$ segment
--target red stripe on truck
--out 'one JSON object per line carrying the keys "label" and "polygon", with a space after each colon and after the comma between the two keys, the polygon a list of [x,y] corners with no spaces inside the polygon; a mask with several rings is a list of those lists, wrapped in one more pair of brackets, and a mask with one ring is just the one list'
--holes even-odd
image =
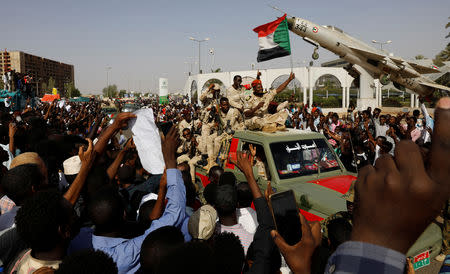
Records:
{"label": "red stripe on truck", "polygon": [[349,189],[353,181],[356,180],[356,177],[351,175],[341,175],[339,176],[335,176],[327,178],[309,181],[307,182],[310,183],[314,183],[341,193],[342,194],[346,194]]}
{"label": "red stripe on truck", "polygon": [[305,220],[312,221],[321,221],[325,218],[323,218],[314,214],[308,212],[301,209],[300,208],[300,213],[307,219]]}

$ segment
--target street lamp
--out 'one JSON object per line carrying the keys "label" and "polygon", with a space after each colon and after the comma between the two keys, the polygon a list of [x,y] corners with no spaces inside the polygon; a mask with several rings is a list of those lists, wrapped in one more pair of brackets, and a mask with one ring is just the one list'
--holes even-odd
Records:
{"label": "street lamp", "polygon": [[107,83],[106,87],[110,86],[109,85],[109,71],[113,68],[109,66],[107,67],[106,68],[106,75],[107,73],[106,77],[107,75],[106,83]]}
{"label": "street lamp", "polygon": [[199,74],[201,74],[201,67],[200,58],[200,54],[201,50],[200,52],[201,42],[203,42],[207,41],[211,38],[206,38],[202,40],[199,40],[193,37],[189,37],[189,39],[193,41],[198,42],[199,48],[199,54],[198,58],[199,68]]}
{"label": "street lamp", "polygon": [[383,45],[392,43],[392,41],[390,40],[383,42],[378,41],[374,40],[372,40],[372,43],[377,44],[381,45],[380,46],[380,49],[383,50]]}

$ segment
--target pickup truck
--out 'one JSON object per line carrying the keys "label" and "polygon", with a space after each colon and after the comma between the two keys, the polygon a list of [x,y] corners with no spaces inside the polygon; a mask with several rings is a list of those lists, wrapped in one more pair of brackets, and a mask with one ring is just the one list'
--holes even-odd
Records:
{"label": "pickup truck", "polygon": [[[260,163],[254,167],[255,179],[263,192],[266,188],[269,179],[274,192],[278,192],[293,189],[300,212],[310,221],[320,221],[337,212],[346,210],[346,200],[342,197],[349,189],[357,174],[347,171],[332,147],[323,135],[315,132],[289,129],[272,133],[267,133],[260,131],[236,131],[228,144],[222,147],[219,158],[223,159],[221,165],[225,171],[233,172],[239,182],[246,181],[244,174],[228,160],[238,151],[245,151],[249,149],[250,143],[256,150],[256,158]],[[428,250],[431,257],[439,255],[442,239],[440,227],[433,223],[425,231],[407,253],[408,256],[416,256]],[[196,182],[200,187],[204,187],[209,183],[207,170],[200,166],[196,166]]]}

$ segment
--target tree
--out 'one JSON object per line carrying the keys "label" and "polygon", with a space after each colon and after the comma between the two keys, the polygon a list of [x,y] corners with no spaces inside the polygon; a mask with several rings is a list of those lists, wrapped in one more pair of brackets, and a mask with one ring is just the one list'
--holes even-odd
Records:
{"label": "tree", "polygon": [[77,90],[73,82],[69,82],[64,84],[65,97],[69,98],[78,97],[82,95],[78,89]]}
{"label": "tree", "polygon": [[81,96],[81,92],[76,88],[75,87],[72,91],[72,96],[75,97],[80,97]]}
{"label": "tree", "polygon": [[213,73],[217,73],[221,72],[221,68],[218,68],[214,70],[212,68],[211,71]]}
{"label": "tree", "polygon": [[117,97],[118,93],[118,90],[116,85],[110,85],[104,88],[103,88],[102,92],[105,98],[106,97]]}
{"label": "tree", "polygon": [[127,92],[127,91],[122,89],[122,90],[119,91],[119,97],[122,98],[124,97]]}
{"label": "tree", "polygon": [[3,90],[4,89],[4,85],[3,81],[0,81],[0,90]]}
{"label": "tree", "polygon": [[139,93],[138,91],[136,94],[135,92],[135,97],[140,97],[141,95],[140,91]]}
{"label": "tree", "polygon": [[420,54],[418,55],[416,55],[415,58],[416,60],[420,60],[425,59],[424,55]]}
{"label": "tree", "polygon": [[48,83],[47,87],[50,93],[54,92],[53,91],[54,86],[55,88],[55,81],[51,76],[48,81]]}
{"label": "tree", "polygon": [[[434,64],[440,67],[441,66],[443,66],[445,61],[450,61],[450,43],[448,43],[444,49],[435,56],[435,59],[433,59]],[[450,28],[450,22],[448,22],[445,27],[446,29],[449,28]],[[450,38],[450,32],[446,37],[446,38]],[[450,17],[449,18],[450,20]]]}

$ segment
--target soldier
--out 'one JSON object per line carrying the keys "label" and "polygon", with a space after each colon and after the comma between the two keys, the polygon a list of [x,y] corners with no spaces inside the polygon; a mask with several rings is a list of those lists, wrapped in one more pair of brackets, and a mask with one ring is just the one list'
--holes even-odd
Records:
{"label": "soldier", "polygon": [[201,135],[200,146],[199,150],[207,153],[208,157],[208,164],[206,168],[207,170],[214,165],[214,159],[211,157],[214,153],[214,148],[213,141],[216,136],[217,138],[217,123],[218,107],[220,95],[220,86],[216,83],[210,85],[207,91],[201,94],[200,99],[203,105],[202,120],[202,126]]}
{"label": "soldier", "polygon": [[184,140],[183,133],[184,129],[193,127],[192,126],[192,117],[191,113],[187,110],[185,110],[182,115],[183,115],[183,121],[182,119],[178,125],[179,133],[182,141]]}
{"label": "soldier", "polygon": [[277,94],[284,90],[287,86],[295,77],[294,73],[291,73],[288,79],[275,90],[271,90],[267,93],[264,93],[260,78],[261,74],[258,70],[257,79],[252,82],[253,94],[251,98],[247,101],[244,112],[246,118],[245,125],[249,130],[262,130],[266,132],[274,132],[285,128],[285,122],[288,116],[288,112],[285,110],[281,110],[274,114],[269,114],[268,107],[270,103]]}
{"label": "soldier", "polygon": [[227,89],[226,95],[229,101],[229,104],[233,107],[237,109],[241,112],[243,112],[244,104],[244,100],[243,96],[245,96],[245,89],[246,88],[241,85],[242,81],[242,77],[240,75],[236,75],[233,79],[233,85]]}
{"label": "soldier", "polygon": [[198,187],[195,183],[195,164],[201,160],[201,155],[198,149],[199,145],[196,139],[192,134],[190,128],[184,128],[182,131],[182,135],[184,139],[181,143],[177,150],[177,153],[182,154],[177,159],[177,164],[180,164],[186,161],[190,167],[190,171],[192,180],[198,191]]}
{"label": "soldier", "polygon": [[237,108],[230,108],[230,103],[228,97],[222,97],[220,100],[220,108],[219,113],[220,121],[219,121],[222,134],[221,134],[213,139],[212,140],[214,147],[213,153],[212,157],[215,161],[219,153],[222,142],[227,139],[231,137],[235,130],[242,130],[244,127],[242,117]]}
{"label": "soldier", "polygon": [[342,218],[349,222],[350,225],[352,225],[354,200],[354,182],[353,181],[347,193],[342,196],[346,201],[347,207],[347,211],[341,211],[329,216],[328,218],[320,222],[323,233],[322,232],[322,237],[326,239],[328,238],[328,235],[327,226],[330,221],[335,219]]}

